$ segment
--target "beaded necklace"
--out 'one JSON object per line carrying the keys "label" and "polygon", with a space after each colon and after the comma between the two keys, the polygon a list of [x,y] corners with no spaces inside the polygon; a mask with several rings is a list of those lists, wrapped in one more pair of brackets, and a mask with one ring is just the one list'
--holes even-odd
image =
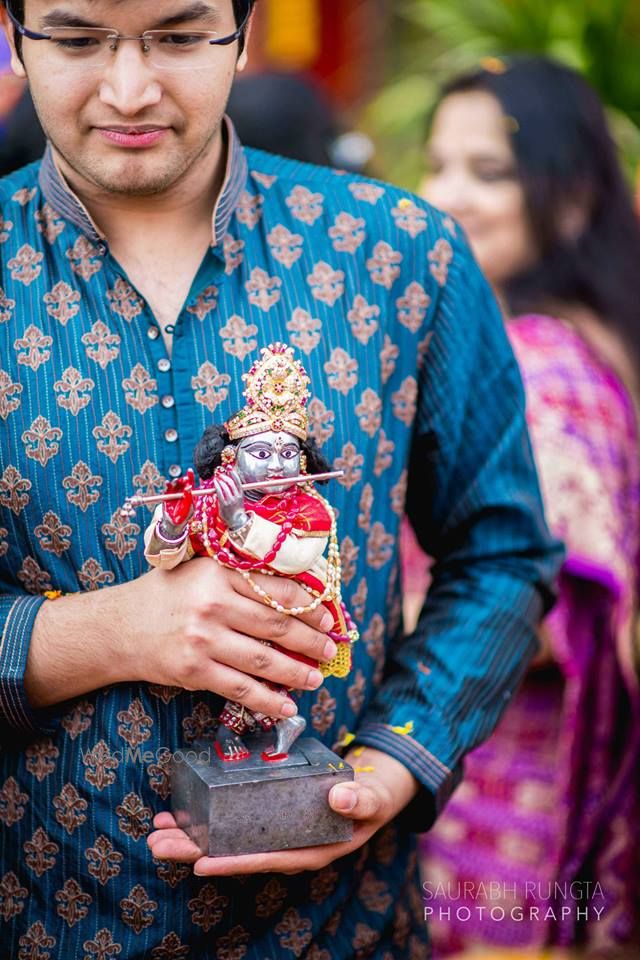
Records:
{"label": "beaded necklace", "polygon": [[295,488],[281,496],[286,519],[281,528],[272,547],[265,557],[254,561],[235,558],[221,543],[215,529],[209,529],[207,505],[213,505],[213,493],[200,496],[196,511],[195,522],[192,529],[199,534],[208,555],[227,567],[239,571],[262,601],[280,613],[297,616],[313,611],[326,600],[341,602],[341,563],[337,537],[337,526],[335,512],[330,504],[309,487],[306,492],[321,502],[329,514],[331,522],[327,560],[327,581],[324,591],[306,606],[289,608],[282,605],[252,579],[251,571],[273,576],[275,572],[265,566],[273,562],[286,538],[293,529],[293,521],[297,507],[293,504],[298,494]]}

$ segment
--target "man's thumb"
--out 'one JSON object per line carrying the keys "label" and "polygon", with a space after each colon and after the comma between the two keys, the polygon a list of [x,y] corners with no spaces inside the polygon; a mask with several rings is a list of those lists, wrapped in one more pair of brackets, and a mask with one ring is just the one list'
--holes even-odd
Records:
{"label": "man's thumb", "polygon": [[329,798],[330,805],[335,811],[356,819],[367,819],[374,816],[378,812],[379,802],[375,792],[368,787],[356,783],[346,784],[342,783],[336,786],[330,791]]}

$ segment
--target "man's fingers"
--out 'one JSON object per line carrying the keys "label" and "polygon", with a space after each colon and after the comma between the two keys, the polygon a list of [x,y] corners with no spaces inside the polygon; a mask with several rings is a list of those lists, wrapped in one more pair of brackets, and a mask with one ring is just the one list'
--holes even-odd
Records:
{"label": "man's fingers", "polygon": [[194,862],[202,856],[201,851],[185,832],[177,827],[176,820],[170,812],[162,811],[155,816],[153,822],[156,829],[147,836],[147,844],[154,857],[161,859],[170,859],[190,862]]}
{"label": "man's fingers", "polygon": [[351,819],[364,820],[375,818],[380,814],[384,804],[378,792],[371,787],[361,783],[354,782],[340,784],[333,787],[329,794],[329,804],[337,812]]}
{"label": "man's fingers", "polygon": [[202,852],[184,833],[180,832],[182,836],[161,836],[156,839],[153,844],[148,843],[154,858],[164,860],[164,859],[182,862],[194,863],[202,857]]}
{"label": "man's fingers", "polygon": [[[270,576],[256,573],[252,575],[253,581],[286,609],[305,608],[312,604],[314,597],[298,584],[291,580],[284,577]],[[333,618],[326,608],[321,604],[306,613],[296,615],[294,619],[299,620],[317,630],[327,632],[333,626]],[[256,601],[257,595],[249,583],[239,574],[229,580],[235,591],[240,594]]]}
{"label": "man's fingers", "polygon": [[[333,622],[325,608],[321,608],[322,612],[314,611],[314,623],[307,623],[304,619],[276,611],[259,600],[249,584],[239,574],[234,574],[230,579],[236,592],[235,602],[228,604],[225,612],[227,626],[241,634],[245,633],[250,625],[251,635],[258,640],[266,640],[277,644],[283,649],[302,654],[313,660],[320,661],[331,660],[337,649],[335,643],[328,638],[323,628],[317,627],[324,614]],[[272,588],[281,578],[265,577],[258,578],[263,582],[268,581],[266,588]],[[253,672],[262,675],[262,671],[258,670]]]}
{"label": "man's fingers", "polygon": [[297,707],[289,696],[276,690],[272,690],[264,683],[219,663],[210,662],[208,666],[203,667],[198,689],[210,690],[234,702],[238,702],[252,711],[264,714],[271,717],[289,717],[297,714]]}
{"label": "man's fingers", "polygon": [[194,873],[199,876],[223,876],[250,875],[258,873],[281,873],[291,875],[302,872],[319,870],[335,859],[350,852],[352,845],[348,842],[338,844],[258,854],[251,854],[232,857],[203,857],[194,865]]}
{"label": "man's fingers", "polygon": [[[159,830],[162,829],[178,827],[177,826],[175,819],[169,811],[161,811],[154,817],[153,822],[155,828]],[[148,835],[153,837],[153,834]]]}
{"label": "man's fingers", "polygon": [[167,827],[153,831],[148,835],[147,842],[150,848],[154,849],[156,844],[163,840],[178,840],[185,841],[185,838],[190,842],[190,840],[184,831],[177,827]]}
{"label": "man's fingers", "polygon": [[[185,649],[176,677],[179,684],[189,689],[207,689],[233,700],[239,700],[252,708],[263,710],[257,703],[249,703],[245,698],[253,693],[263,693],[263,685],[256,686],[257,681],[268,681],[279,686],[299,690],[317,690],[324,680],[317,667],[318,661],[326,658],[324,651],[331,642],[323,635],[314,635],[310,630],[311,642],[298,644],[306,655],[304,660],[278,647],[246,635],[229,625],[215,635],[205,632]],[[246,629],[248,620],[242,622],[242,628]],[[300,625],[305,632],[310,629]]]}
{"label": "man's fingers", "polygon": [[[310,663],[297,659],[269,645],[242,634],[236,634],[233,639],[233,660],[228,666],[246,676],[254,677],[296,690],[315,690],[322,684],[323,678],[314,661]],[[213,659],[217,660],[214,653]]]}

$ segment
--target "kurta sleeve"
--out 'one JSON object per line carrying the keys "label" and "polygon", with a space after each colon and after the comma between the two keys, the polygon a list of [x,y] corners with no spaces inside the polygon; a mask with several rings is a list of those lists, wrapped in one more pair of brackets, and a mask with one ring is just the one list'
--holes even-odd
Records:
{"label": "kurta sleeve", "polygon": [[434,559],[433,582],[414,633],[390,646],[383,680],[357,731],[357,741],[392,755],[408,767],[423,788],[405,813],[410,830],[427,830],[460,778],[463,756],[491,733],[537,648],[536,626],[553,601],[552,585],[563,551],[547,530],[525,421],[523,392],[519,372],[494,298],[464,243],[453,240],[453,257],[439,294],[428,351],[421,370],[418,411],[409,470],[407,512],[422,547]]}
{"label": "kurta sleeve", "polygon": [[42,604],[46,601],[44,597],[0,592],[0,733],[3,739],[14,737],[16,733],[26,736],[49,732],[56,725],[52,722],[53,712],[49,710],[34,710],[29,703],[25,690],[24,681],[29,647],[35,619]]}

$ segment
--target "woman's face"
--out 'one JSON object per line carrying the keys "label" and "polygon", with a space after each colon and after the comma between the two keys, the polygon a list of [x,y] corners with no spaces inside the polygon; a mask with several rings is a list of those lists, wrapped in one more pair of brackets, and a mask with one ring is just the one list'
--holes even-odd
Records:
{"label": "woman's face", "polygon": [[434,205],[455,217],[464,229],[479,265],[492,285],[498,290],[507,279],[534,263],[538,256],[526,209],[524,193],[519,181],[507,129],[508,122],[496,98],[481,90],[448,95],[438,107],[427,147],[428,171],[421,186],[421,194]]}

